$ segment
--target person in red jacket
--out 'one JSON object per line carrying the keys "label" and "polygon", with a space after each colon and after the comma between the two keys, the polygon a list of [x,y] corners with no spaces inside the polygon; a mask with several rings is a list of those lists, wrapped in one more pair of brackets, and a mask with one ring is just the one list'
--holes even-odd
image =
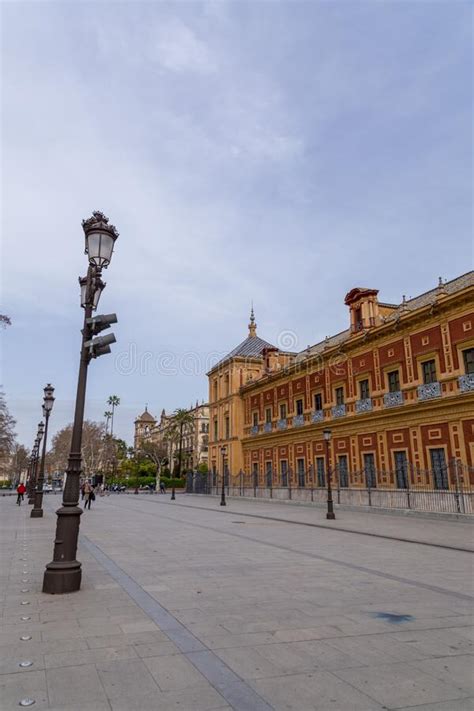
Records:
{"label": "person in red jacket", "polygon": [[23,483],[20,483],[17,488],[17,504],[20,505],[24,498],[24,495],[26,491],[26,488]]}

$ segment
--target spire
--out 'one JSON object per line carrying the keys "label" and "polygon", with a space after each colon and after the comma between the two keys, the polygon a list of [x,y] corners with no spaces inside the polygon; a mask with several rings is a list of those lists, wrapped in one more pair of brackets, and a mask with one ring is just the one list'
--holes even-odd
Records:
{"label": "spire", "polygon": [[251,305],[250,322],[248,326],[249,330],[249,337],[256,337],[257,333],[256,332],[257,325],[255,321],[254,311],[253,306],[253,301]]}
{"label": "spire", "polygon": [[147,402],[145,405],[145,412],[148,412],[147,406]]}
{"label": "spire", "polygon": [[445,289],[445,284],[443,281],[442,277],[440,275],[438,282],[437,292],[437,296],[440,297],[447,294],[446,287]]}

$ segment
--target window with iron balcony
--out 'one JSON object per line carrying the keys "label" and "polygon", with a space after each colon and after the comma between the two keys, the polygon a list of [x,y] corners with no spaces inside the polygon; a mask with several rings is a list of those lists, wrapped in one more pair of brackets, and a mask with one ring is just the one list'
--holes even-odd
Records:
{"label": "window with iron balcony", "polygon": [[266,408],[265,412],[265,416],[264,431],[265,432],[267,433],[272,431],[272,408]]}
{"label": "window with iron balcony", "polygon": [[315,393],[314,398],[314,409],[315,411],[319,411],[323,409],[323,400],[322,393]]}
{"label": "window with iron balcony", "polygon": [[314,393],[314,409],[311,416],[312,423],[320,422],[324,419],[323,406],[323,400],[322,393]]}
{"label": "window with iron balcony", "polygon": [[332,415],[334,418],[341,417],[346,415],[346,407],[344,403],[344,387],[340,386],[335,389],[335,396],[336,404],[331,410]]}
{"label": "window with iron balcony", "polygon": [[259,416],[257,411],[256,413],[256,411],[252,413],[252,419],[251,434],[254,435],[258,434],[259,430],[258,421]]}
{"label": "window with iron balcony", "polygon": [[437,380],[436,367],[436,363],[434,359],[422,362],[421,366],[422,370],[423,384],[418,386],[417,392],[419,400],[426,400],[441,396],[441,388],[440,384]]}
{"label": "window with iron balcony", "polygon": [[403,394],[400,389],[400,385],[399,370],[394,370],[387,373],[387,377],[388,387],[389,392],[384,394],[384,407],[392,407],[401,405],[404,403]]}
{"label": "window with iron balcony", "polygon": [[372,400],[370,396],[369,385],[369,379],[365,379],[359,382],[360,395],[360,399],[356,401],[356,413],[361,413],[368,412],[372,411]]}
{"label": "window with iron balcony", "polygon": [[474,348],[470,348],[463,351],[463,356],[464,368],[465,372],[464,375],[459,376],[459,386],[460,392],[469,392],[474,390]]}
{"label": "window with iron balcony", "polygon": [[296,413],[293,419],[293,426],[300,426],[304,424],[304,406],[303,399],[298,399],[295,404],[296,406]]}

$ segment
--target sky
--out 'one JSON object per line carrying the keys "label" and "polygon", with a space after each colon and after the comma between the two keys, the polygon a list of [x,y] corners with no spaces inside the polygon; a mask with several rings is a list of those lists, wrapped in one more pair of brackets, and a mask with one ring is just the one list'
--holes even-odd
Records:
{"label": "sky", "polygon": [[1,4],[1,312],[10,315],[13,326],[1,332],[1,381],[20,441],[31,447],[41,415],[43,386],[51,381],[57,398],[50,422],[52,434],[72,421],[82,324],[77,278],[87,270],[81,221],[99,208],[120,231],[98,312],[117,312],[113,353],[90,363],[86,417],[102,421],[109,394],[120,396],[114,433],[132,443],[134,418],[146,407],[155,415],[206,399],[208,366],[246,337],[252,299],[260,337],[297,351],[349,326],[344,296],[354,286],[378,288],[380,300],[396,303],[434,287],[440,275],[449,280],[473,268],[472,191],[472,4],[467,2],[312,1],[104,2],[5,2]]}

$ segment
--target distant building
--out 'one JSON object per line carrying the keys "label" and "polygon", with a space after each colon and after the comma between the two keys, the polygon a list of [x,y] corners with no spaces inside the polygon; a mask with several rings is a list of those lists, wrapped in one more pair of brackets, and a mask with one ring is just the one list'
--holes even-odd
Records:
{"label": "distant building", "polygon": [[[201,465],[208,464],[209,411],[207,404],[197,402],[194,407],[189,408],[188,412],[192,415],[192,422],[184,426],[182,442],[182,467],[183,471],[195,469]],[[174,429],[174,419],[172,414],[167,414],[163,408],[159,420],[154,418],[145,407],[145,411],[135,420],[134,448],[138,450],[145,441],[162,444],[166,451],[170,469],[173,469],[179,451],[179,440]]]}
{"label": "distant building", "polygon": [[134,425],[135,429],[134,434],[134,448],[138,449],[140,445],[144,440],[148,439],[157,422],[155,418],[148,412],[147,406],[146,405],[143,413],[135,419]]}

